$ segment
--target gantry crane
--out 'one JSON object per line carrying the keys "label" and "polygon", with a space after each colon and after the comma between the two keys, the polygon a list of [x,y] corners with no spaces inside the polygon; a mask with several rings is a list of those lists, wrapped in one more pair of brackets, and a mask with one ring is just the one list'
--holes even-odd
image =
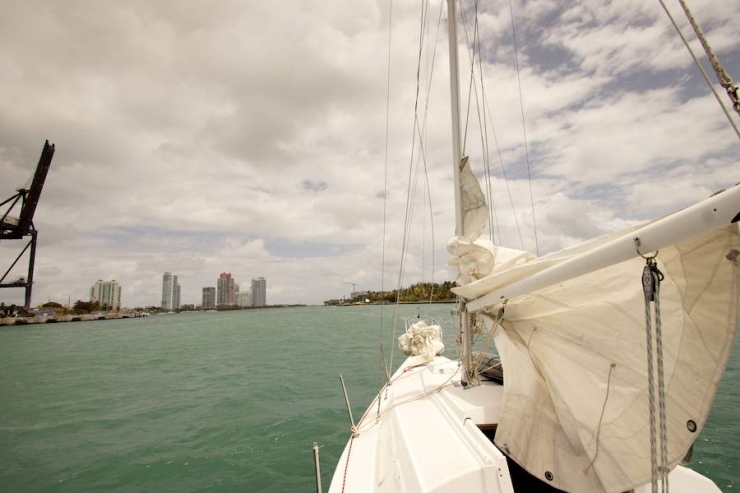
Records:
{"label": "gantry crane", "polygon": [[[0,240],[21,240],[27,237],[31,238],[0,279],[0,288],[25,288],[25,302],[24,306],[26,310],[30,309],[34,266],[38,231],[34,227],[33,218],[55,150],[54,144],[50,144],[47,139],[44,145],[30,188],[23,188],[17,189],[17,193],[1,203],[0,207],[7,206],[6,210],[0,218]],[[20,277],[8,283],[4,282],[10,272],[30,247],[27,277]],[[14,217],[10,215],[13,209],[20,204],[20,217]]]}

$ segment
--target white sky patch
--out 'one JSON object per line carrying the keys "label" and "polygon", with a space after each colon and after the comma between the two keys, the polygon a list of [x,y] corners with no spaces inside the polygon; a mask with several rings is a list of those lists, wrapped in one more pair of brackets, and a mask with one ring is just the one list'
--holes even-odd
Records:
{"label": "white sky patch", "polygon": [[[159,305],[163,271],[179,275],[183,303],[200,303],[202,287],[215,286],[220,272],[231,272],[243,289],[258,275],[267,278],[267,303],[315,303],[349,294],[349,281],[366,290],[396,287],[408,191],[415,191],[404,282],[450,280],[445,245],[454,230],[445,9],[437,35],[438,1],[429,7],[427,43],[438,44],[423,135],[432,206],[423,188],[424,174],[412,172],[409,188],[420,13],[418,4],[395,3],[393,17],[387,171],[385,142],[388,3],[376,1],[198,2],[67,2],[60,4],[32,0],[4,5],[0,25],[0,88],[4,101],[0,119],[0,200],[10,196],[32,174],[45,138],[58,146],[34,221],[40,235],[33,302],[86,300],[96,279],[119,280],[125,306]],[[495,236],[506,246],[534,250],[533,206],[541,254],[681,208],[737,182],[738,143],[657,2],[513,2],[530,164],[527,170],[508,1],[482,2],[480,17],[490,167],[495,205]],[[696,0],[690,3],[730,74],[740,80],[740,3]],[[473,103],[465,143],[476,173],[483,177],[480,125]],[[461,28],[462,106],[467,109],[470,66]],[[24,243],[4,241],[0,245],[0,269],[6,270]],[[423,53],[420,109],[426,107],[427,79],[432,73],[431,50]],[[382,275],[383,193],[387,185],[386,272]],[[22,303],[22,290],[0,290],[0,302]],[[472,2],[465,1],[466,19],[472,21]],[[8,276],[24,275],[25,261]],[[418,147],[412,163],[421,165]],[[478,103],[484,99],[477,80]]]}

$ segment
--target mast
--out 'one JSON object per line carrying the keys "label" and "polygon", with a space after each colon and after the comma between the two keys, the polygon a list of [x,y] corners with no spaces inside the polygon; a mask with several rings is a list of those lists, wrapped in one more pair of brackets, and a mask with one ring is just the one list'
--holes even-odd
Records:
{"label": "mast", "polygon": [[[463,215],[461,173],[460,166],[462,160],[460,122],[460,108],[457,29],[456,16],[456,0],[448,0],[448,19],[450,82],[453,161],[453,166],[455,201],[456,233],[458,237],[465,236]],[[462,338],[462,356],[463,374],[461,380],[464,387],[472,380],[472,349],[470,327],[470,317],[465,305],[465,301],[460,297],[458,298]]]}
{"label": "mast", "polygon": [[452,135],[453,163],[455,202],[456,224],[456,236],[464,236],[463,211],[461,197],[461,183],[460,164],[462,159],[461,146],[460,119],[460,107],[458,57],[457,30],[456,19],[456,0],[448,0],[448,23],[449,45],[450,83],[451,107]]}

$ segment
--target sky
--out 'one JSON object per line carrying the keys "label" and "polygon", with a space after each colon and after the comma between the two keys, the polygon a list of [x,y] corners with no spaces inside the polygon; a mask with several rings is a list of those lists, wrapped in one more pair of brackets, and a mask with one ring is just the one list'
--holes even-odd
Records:
{"label": "sky", "polygon": [[[179,275],[182,303],[200,304],[202,287],[215,286],[220,272],[230,272],[244,290],[256,276],[267,278],[267,304],[316,304],[360,290],[390,289],[415,282],[452,280],[445,247],[454,230],[446,4],[402,1],[338,0],[263,2],[223,1],[82,1],[0,0],[0,201],[10,196],[32,177],[45,138],[57,147],[34,220],[39,236],[32,304],[86,300],[96,279],[119,281],[124,307],[160,305],[163,272]],[[472,87],[469,39],[474,39],[474,3],[466,0],[459,29],[460,69],[465,150],[483,184],[485,162],[490,164],[497,243],[543,254],[686,207],[740,181],[739,141],[657,1],[511,1],[482,1],[477,14],[481,48]],[[693,0],[689,3],[729,74],[740,81],[740,2]],[[0,242],[0,269],[5,272],[25,244],[16,240]],[[697,53],[702,53],[674,0],[666,0]],[[2,289],[0,302],[23,303],[23,289]],[[418,68],[419,75],[419,133],[413,132]],[[21,261],[6,280],[25,274],[26,263]],[[401,262],[406,223],[406,258]]]}

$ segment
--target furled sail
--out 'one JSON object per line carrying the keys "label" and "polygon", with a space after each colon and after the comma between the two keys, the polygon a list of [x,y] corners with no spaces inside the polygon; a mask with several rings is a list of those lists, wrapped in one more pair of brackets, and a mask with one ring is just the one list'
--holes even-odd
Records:
{"label": "furled sail", "polygon": [[[503,408],[495,440],[497,445],[532,474],[558,488],[569,491],[623,492],[651,480],[651,461],[649,439],[645,304],[640,277],[646,261],[635,254],[632,258],[507,299],[502,326],[495,328],[495,340],[506,374]],[[740,242],[736,223],[663,246],[656,261],[664,276],[660,292],[665,370],[668,461],[672,469],[683,458],[704,425],[734,341],[738,311],[738,282]],[[637,227],[538,259],[515,259],[514,263],[494,268],[487,277],[454,290],[470,301],[537,275],[558,264],[571,262],[621,238],[632,240]],[[479,311],[490,327],[502,302],[497,298]]]}
{"label": "furled sail", "polygon": [[478,181],[471,169],[468,157],[464,157],[460,163],[461,197],[463,216],[462,239],[472,241],[480,237],[488,222],[488,209],[485,198]]}
{"label": "furled sail", "polygon": [[429,325],[423,320],[419,321],[409,326],[404,334],[398,338],[399,343],[399,347],[407,356],[411,356],[408,361],[408,365],[419,365],[428,363],[432,361],[436,355],[440,355],[444,353],[444,346],[441,335],[441,327],[435,324]]}
{"label": "furled sail", "polygon": [[488,225],[488,211],[487,204],[479,183],[470,166],[468,157],[464,157],[460,165],[461,191],[461,200],[463,211],[462,235],[454,237],[448,242],[448,251],[451,256],[448,264],[457,268],[458,274],[456,281],[459,286],[463,286],[486,277],[493,271],[508,267],[536,258],[532,253],[500,247],[495,247],[490,241],[478,239]]}

